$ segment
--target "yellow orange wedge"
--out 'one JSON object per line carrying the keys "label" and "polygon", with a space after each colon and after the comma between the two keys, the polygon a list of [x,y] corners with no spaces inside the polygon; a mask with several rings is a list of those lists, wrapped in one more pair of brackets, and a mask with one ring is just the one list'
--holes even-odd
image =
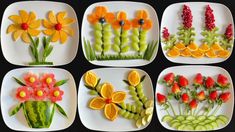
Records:
{"label": "yellow orange wedge", "polygon": [[208,45],[208,44],[203,43],[199,48],[200,51],[205,52],[211,49],[210,48]]}
{"label": "yellow orange wedge", "polygon": [[190,57],[191,55],[191,51],[187,48],[183,50],[180,54],[181,56],[186,57]]}
{"label": "yellow orange wedge", "polygon": [[195,50],[197,51],[192,51],[192,57],[197,58],[202,58],[204,55],[204,53],[199,50]]}
{"label": "yellow orange wedge", "polygon": [[129,72],[128,76],[128,80],[131,85],[133,86],[137,86],[140,82],[140,76],[138,72],[134,70],[131,70],[133,71]]}
{"label": "yellow orange wedge", "polygon": [[98,76],[97,78],[96,74],[91,71],[89,71],[85,73],[85,78],[84,76],[85,83],[89,86],[93,88],[95,87],[98,81]]}
{"label": "yellow orange wedge", "polygon": [[227,50],[220,50],[219,52],[218,50],[217,56],[221,58],[227,58],[230,54],[231,53]]}
{"label": "yellow orange wedge", "polygon": [[179,56],[180,54],[179,50],[177,48],[173,47],[172,49],[167,52],[167,54],[170,58],[171,57],[175,58]]}
{"label": "yellow orange wedge", "polygon": [[184,44],[180,42],[178,43],[177,43],[174,47],[178,49],[179,50],[184,50],[186,48]]}
{"label": "yellow orange wedge", "polygon": [[121,103],[125,100],[126,96],[126,93],[122,91],[116,91],[118,92],[114,92],[112,96],[112,99],[113,103]]}
{"label": "yellow orange wedge", "polygon": [[216,43],[212,45],[211,48],[212,49],[215,51],[223,50],[223,48],[217,43]]}
{"label": "yellow orange wedge", "polygon": [[206,56],[210,58],[216,58],[217,56],[214,50],[212,49],[211,49],[205,53]]}
{"label": "yellow orange wedge", "polygon": [[104,113],[106,118],[112,121],[116,119],[118,114],[118,109],[116,105],[112,103],[108,104],[106,104],[104,109]]}
{"label": "yellow orange wedge", "polygon": [[198,45],[196,43],[192,42],[186,47],[191,51],[195,51],[198,50]]}
{"label": "yellow orange wedge", "polygon": [[95,110],[99,110],[103,108],[104,108],[105,104],[105,99],[101,97],[96,97],[94,98],[90,101],[89,106],[90,108]]}

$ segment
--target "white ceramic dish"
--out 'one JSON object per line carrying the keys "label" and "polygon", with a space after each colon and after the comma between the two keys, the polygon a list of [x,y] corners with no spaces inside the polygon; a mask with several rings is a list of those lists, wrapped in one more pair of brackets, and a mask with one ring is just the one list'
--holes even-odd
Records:
{"label": "white ceramic dish", "polygon": [[[172,72],[176,74],[183,75],[189,80],[189,84],[192,84],[194,76],[198,73],[200,73],[205,76],[210,76],[214,78],[215,81],[216,79],[218,74],[222,74],[226,76],[231,84],[230,89],[229,89],[225,91],[229,91],[231,93],[231,97],[226,103],[222,104],[222,105],[219,110],[218,110],[216,115],[222,114],[227,116],[229,120],[228,123],[221,127],[216,128],[216,130],[222,129],[228,125],[232,118],[234,106],[234,89],[232,80],[229,73],[224,69],[219,67],[211,66],[202,66],[198,65],[200,66],[178,66],[167,68],[161,72],[158,78],[158,83],[160,79],[161,79],[168,73]],[[161,121],[163,116],[167,114],[163,109],[164,108],[160,106],[156,100],[155,102],[158,119],[162,126],[170,130],[176,130],[168,125],[167,123]],[[164,85],[162,84],[157,83],[156,88],[156,93],[166,94],[167,93]],[[178,113],[178,103],[172,101],[172,104],[177,113]],[[198,107],[202,107],[200,104]]]}
{"label": "white ceramic dish", "polygon": [[[1,110],[4,122],[10,129],[20,131],[53,131],[65,129],[69,127],[74,121],[76,113],[77,105],[77,95],[75,82],[72,75],[67,71],[62,69],[54,68],[22,68],[18,69],[15,69],[8,72],[5,76],[2,83],[1,94]],[[22,108],[16,115],[9,117],[9,113],[13,106],[15,106],[18,102],[15,98],[14,94],[13,93],[19,86],[12,77],[15,76],[13,77],[21,78],[23,74],[24,74],[30,71],[34,73],[54,73],[57,80],[68,79],[70,80],[65,84],[59,87],[64,91],[63,100],[58,102],[59,105],[61,105],[67,114],[68,118],[63,117],[56,109],[50,128],[46,128],[38,129],[29,128],[24,116]]]}
{"label": "white ceramic dish", "polygon": [[[85,38],[85,39],[90,41],[92,46],[94,37],[92,33],[91,34],[92,30],[93,32],[91,24],[87,21],[87,18],[88,14],[92,13],[96,6],[106,6],[109,10],[110,12],[114,12],[116,17],[117,11],[124,11],[127,13],[128,19],[132,19],[135,18],[136,11],[142,9],[146,10],[149,14],[149,18],[151,19],[153,24],[151,29],[148,32],[147,38],[147,42],[155,41],[159,41],[159,36],[158,38],[159,32],[159,24],[157,15],[153,7],[147,4],[139,2],[118,1],[111,1],[109,2],[101,2],[95,3],[89,6],[86,10],[84,14],[83,19],[81,33],[81,39]],[[150,61],[144,60],[142,59],[138,60],[119,60],[99,61],[88,61],[91,63],[95,65],[110,66],[121,67],[140,66],[146,65],[152,62],[155,58],[157,54],[158,48],[158,44],[157,46]],[[85,54],[85,50],[84,43],[82,40],[82,45],[84,56]],[[116,52],[112,51],[108,51],[107,53],[113,54]],[[125,54],[131,53],[135,53],[132,50]],[[113,37],[112,35],[112,41],[113,39],[114,35]],[[130,33],[129,35],[131,35],[131,30]],[[128,6],[128,8],[125,7]]]}
{"label": "white ceramic dish", "polygon": [[[92,96],[88,93],[89,91],[84,85],[84,81],[83,76],[80,81],[78,95],[78,109],[80,118],[83,125],[87,128],[91,130],[104,131],[134,131],[141,130],[148,126],[150,124],[146,124],[145,127],[138,128],[135,126],[135,122],[132,121],[134,120],[129,120],[124,118],[120,116],[115,120],[114,121],[110,121],[105,118],[103,114],[103,110],[93,110],[88,107],[88,101],[94,97]],[[100,78],[101,78],[101,82],[108,82],[112,84],[113,84],[115,91],[124,91],[127,93],[127,97],[125,101],[125,102],[129,103],[133,103],[133,101],[128,93],[128,89],[126,83],[122,82],[124,81],[122,80],[127,78],[128,73],[132,69],[128,68],[101,68],[97,69],[93,69],[92,71]],[[141,83],[143,83],[144,91],[145,95],[150,99],[154,99],[153,90],[151,79],[147,73],[139,69],[135,69],[139,72],[140,76],[146,75],[146,76],[145,80]]]}
{"label": "white ceramic dish", "polygon": [[[228,24],[232,24],[234,30],[234,26],[233,17],[230,11],[225,5],[217,3],[199,2],[186,2],[184,3],[179,3],[173,4],[167,7],[164,12],[162,17],[161,24],[161,37],[162,39],[162,35],[163,27],[167,27],[170,33],[176,35],[177,31],[178,32],[177,28],[181,25],[182,22],[181,17],[182,11],[182,7],[184,4],[188,5],[191,9],[193,17],[193,27],[195,27],[196,36],[195,37],[195,41],[197,44],[201,44],[200,40],[204,38],[201,34],[202,29],[203,31],[204,23],[204,18],[205,6],[209,4],[214,11],[215,21],[216,26],[219,28],[218,34],[219,33],[223,35]],[[209,58],[205,57],[198,59],[190,57],[179,57],[175,58],[169,57],[167,55],[167,51],[163,50],[163,48],[165,44],[161,42],[161,46],[165,56],[169,61],[177,63],[192,64],[207,64],[223,62],[230,57],[224,58],[226,59],[220,58]],[[231,52],[232,54],[232,49]]]}
{"label": "white ceramic dish", "polygon": [[[30,52],[29,49],[29,45],[24,43],[21,39],[16,40],[18,41],[13,41],[11,33],[7,34],[6,35],[7,27],[13,22],[7,18],[11,15],[16,14],[18,15],[18,10],[34,11],[39,19],[43,19],[47,18],[48,11],[52,10],[56,13],[60,11],[65,11],[67,12],[67,16],[76,19],[75,23],[71,24],[71,28],[75,29],[74,30],[74,36],[72,37],[68,37],[68,39],[64,44],[60,44],[59,42],[52,43],[54,47],[54,48],[51,54],[47,57],[47,61],[51,61],[54,62],[54,66],[64,65],[70,63],[75,57],[77,53],[79,38],[79,32],[77,17],[75,12],[71,6],[67,4],[58,2],[42,1],[25,1],[23,2],[17,2],[10,5],[5,9],[5,11],[3,15],[1,27],[1,45],[3,54],[5,58],[9,63],[17,65],[27,65],[29,64],[27,63],[32,61],[32,57]],[[42,36],[45,34],[41,33],[38,37],[40,37],[40,42],[41,42]],[[44,29],[42,25],[38,28],[40,29]]]}

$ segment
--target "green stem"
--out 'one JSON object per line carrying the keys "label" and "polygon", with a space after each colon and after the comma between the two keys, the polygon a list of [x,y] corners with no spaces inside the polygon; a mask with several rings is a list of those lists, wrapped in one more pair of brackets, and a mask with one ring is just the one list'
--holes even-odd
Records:
{"label": "green stem", "polygon": [[29,62],[31,63],[27,63],[30,65],[53,65],[53,62]]}
{"label": "green stem", "polygon": [[186,116],[187,114],[187,109],[185,105],[184,112],[183,112]]}
{"label": "green stem", "polygon": [[194,115],[192,113],[192,109],[190,109],[190,115]]}
{"label": "green stem", "polygon": [[119,37],[120,41],[119,48],[120,50],[118,54],[119,54],[120,57],[121,55],[121,49],[122,45],[121,47],[122,43],[122,36],[123,30],[121,25],[120,32],[120,39]]}
{"label": "green stem", "polygon": [[179,111],[180,116],[182,114],[181,109],[181,105],[182,104],[178,103]]}
{"label": "green stem", "polygon": [[166,109],[167,114],[170,115],[169,111]]}
{"label": "green stem", "polygon": [[101,38],[102,42],[101,46],[102,50],[101,52],[101,56],[104,56],[104,28],[103,30],[104,26],[102,22],[101,24],[101,28],[102,26],[101,31],[102,35]]}
{"label": "green stem", "polygon": [[174,115],[175,117],[176,115],[176,114],[172,105],[169,101],[167,101],[170,107],[171,108]]}
{"label": "green stem", "polygon": [[193,115],[195,115],[197,108],[197,106],[193,112]]}
{"label": "green stem", "polygon": [[[142,30],[142,27],[140,27],[139,30],[139,37],[138,35],[139,39],[138,46],[140,49],[140,43]],[[139,57],[141,55],[140,51],[139,49],[138,53]]]}
{"label": "green stem", "polygon": [[217,105],[216,109],[215,110],[211,115],[215,115],[221,106],[222,105]]}

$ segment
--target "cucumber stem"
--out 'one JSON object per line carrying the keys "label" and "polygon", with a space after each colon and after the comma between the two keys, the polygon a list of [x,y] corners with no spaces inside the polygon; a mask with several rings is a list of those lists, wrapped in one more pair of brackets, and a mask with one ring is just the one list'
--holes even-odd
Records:
{"label": "cucumber stem", "polygon": [[179,111],[180,116],[182,114],[181,109],[181,105],[182,104],[178,103]]}
{"label": "cucumber stem", "polygon": [[170,115],[169,111],[166,109],[167,114]]}
{"label": "cucumber stem", "polygon": [[197,108],[198,107],[196,107],[193,112],[193,115],[195,115]]}
{"label": "cucumber stem", "polygon": [[217,108],[216,106],[215,111],[210,115],[215,115],[221,106],[222,105],[217,105]]}
{"label": "cucumber stem", "polygon": [[30,65],[53,65],[53,62],[29,62],[31,63],[27,63]]}
{"label": "cucumber stem", "polygon": [[122,45],[121,47],[122,43],[122,36],[123,30],[121,25],[120,32],[120,38],[119,36],[120,41],[119,48],[120,50],[118,54],[119,54],[120,57],[121,55],[121,49]]}
{"label": "cucumber stem", "polygon": [[104,54],[104,28],[103,30],[104,27],[102,22],[101,24],[101,28],[102,26],[101,31],[102,35],[101,38],[102,42],[101,47],[102,48],[101,55],[102,57]]}
{"label": "cucumber stem", "polygon": [[190,115],[194,115],[192,113],[192,109],[190,109]]}
{"label": "cucumber stem", "polygon": [[174,115],[175,117],[176,115],[176,114],[172,105],[169,101],[167,101],[170,107],[171,108]]}
{"label": "cucumber stem", "polygon": [[[140,35],[142,32],[142,25],[139,29],[139,37],[138,35],[139,39],[138,46],[140,49],[140,45],[141,35]],[[138,55],[140,56],[141,55],[140,50],[139,48]]]}

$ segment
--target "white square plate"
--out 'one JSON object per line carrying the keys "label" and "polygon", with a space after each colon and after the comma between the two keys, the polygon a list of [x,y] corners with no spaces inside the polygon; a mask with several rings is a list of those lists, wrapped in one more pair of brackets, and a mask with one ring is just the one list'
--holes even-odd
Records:
{"label": "white square plate", "polygon": [[[91,99],[96,96],[91,96],[89,93],[89,89],[84,86],[84,80],[83,75],[80,81],[78,95],[78,109],[80,118],[83,125],[87,128],[91,130],[102,131],[134,131],[141,130],[148,126],[149,124],[150,123],[147,124],[143,127],[137,128],[135,125],[135,121],[126,119],[120,116],[118,116],[116,120],[112,121],[106,119],[103,113],[103,110],[93,110],[88,107],[89,101]],[[124,79],[127,80],[127,76],[129,72],[134,69],[126,68],[100,68],[98,69],[94,69],[90,71],[92,71],[101,79],[101,83],[106,82],[107,82],[111,83],[114,87],[115,91],[123,91],[127,93],[127,98],[125,99],[125,103],[134,103],[133,100],[129,94],[128,95],[129,92],[127,84],[123,82]],[[135,69],[140,75],[141,76],[146,75],[145,80],[142,82],[143,86],[143,91],[147,98],[150,99],[154,99],[153,87],[152,84],[151,79],[147,73],[139,69]]]}
{"label": "white square plate", "polygon": [[[109,11],[115,13],[115,18],[116,16],[118,11],[125,11],[127,14],[128,20],[131,20],[135,18],[136,12],[137,10],[141,10],[143,9],[147,11],[149,15],[149,19],[151,19],[153,24],[151,29],[148,31],[147,36],[147,41],[148,43],[153,41],[159,41],[159,36],[158,38],[159,32],[159,24],[157,15],[153,7],[145,3],[138,2],[118,1],[111,1],[107,2],[101,2],[95,3],[89,6],[86,10],[83,17],[81,36],[82,40],[85,38],[85,39],[90,41],[91,43],[92,49],[93,47],[94,36],[92,32],[93,30],[92,25],[87,21],[88,14],[91,14],[93,10],[94,10],[96,6],[103,6],[107,7]],[[146,65],[152,62],[155,58],[157,54],[158,48],[158,43],[152,57],[149,61],[141,59],[123,60],[115,60],[97,61],[98,60],[90,61],[89,62],[95,65],[110,66],[120,67],[141,66]],[[85,46],[84,41],[82,41],[82,46],[84,55],[85,57]],[[126,55],[135,53],[132,49],[131,47],[130,49]],[[111,50],[106,53],[109,54],[115,54],[111,47]],[[112,41],[110,42],[113,42],[114,35],[111,36]],[[131,46],[131,39],[130,37],[130,41],[128,44]],[[131,32],[133,31],[129,31],[129,35],[133,34]],[[128,7],[128,8],[125,7],[129,6]]]}
{"label": "white square plate", "polygon": [[[222,105],[219,110],[218,110],[216,115],[222,114],[228,117],[229,120],[228,123],[221,127],[216,128],[216,130],[221,129],[227,126],[231,120],[232,118],[234,106],[234,93],[233,82],[231,78],[229,73],[224,69],[219,67],[211,66],[177,66],[173,67],[167,68],[161,72],[158,78],[157,84],[156,87],[156,94],[158,93],[165,94],[165,96],[167,92],[166,90],[166,86],[163,84],[158,83],[166,74],[172,72],[176,75],[182,75],[186,77],[189,81],[189,88],[192,88],[193,79],[197,73],[201,73],[204,76],[210,76],[216,81],[217,76],[218,74],[222,74],[226,76],[227,77],[230,84],[230,88],[227,90],[225,91],[229,91],[231,93],[231,97],[226,103],[222,104]],[[158,103],[157,100],[155,102],[158,119],[162,126],[170,130],[176,130],[168,125],[167,123],[161,121],[163,116],[167,114],[163,109]],[[175,109],[176,113],[179,113],[178,108],[178,102],[174,101],[171,101],[172,104],[174,109]],[[197,110],[198,110],[203,106],[199,104]],[[214,107],[213,111],[215,109]]]}
{"label": "white square plate", "polygon": [[[68,37],[68,39],[64,44],[60,44],[59,42],[52,43],[52,44],[54,48],[51,53],[47,58],[47,61],[52,61],[54,64],[54,66],[64,65],[70,63],[75,57],[77,53],[79,38],[79,32],[77,17],[75,12],[71,6],[67,4],[58,2],[42,1],[25,1],[23,2],[17,2],[10,5],[6,8],[4,13],[3,15],[1,27],[1,45],[3,54],[7,61],[12,64],[17,65],[28,65],[28,62],[32,62],[33,57],[30,52],[29,49],[29,44],[24,43],[21,39],[16,40],[18,41],[13,41],[12,35],[11,33],[7,34],[7,29],[10,24],[12,24],[12,21],[7,18],[11,15],[19,14],[19,10],[25,10],[28,12],[33,11],[35,12],[38,19],[43,19],[47,18],[47,15],[50,10],[54,11],[56,13],[61,11],[65,11],[67,12],[67,16],[75,19],[75,23],[71,24],[71,27],[74,31],[74,36],[72,37]],[[39,48],[40,49],[42,45],[42,38],[44,34],[40,33],[39,37],[40,41]],[[44,29],[41,24],[40,29]]]}
{"label": "white square plate", "polygon": [[[77,103],[77,95],[75,82],[72,75],[67,71],[62,69],[54,68],[18,68],[20,69],[15,69],[8,72],[3,79],[1,90],[1,108],[3,119],[5,123],[10,129],[20,131],[53,131],[65,129],[69,127],[74,121],[76,113]],[[67,83],[59,87],[64,91],[63,100],[57,103],[61,105],[67,114],[68,118],[63,117],[56,109],[50,128],[35,129],[28,127],[28,125],[25,119],[22,109],[15,115],[10,117],[9,113],[13,106],[15,106],[18,102],[15,98],[13,93],[19,86],[12,77],[22,78],[24,74],[25,74],[30,71],[37,74],[46,73],[54,73],[55,75],[55,79],[58,80],[69,79]]]}
{"label": "white square plate", "polygon": [[[164,12],[162,17],[161,24],[161,37],[162,39],[162,35],[163,27],[167,27],[170,33],[171,34],[175,34],[178,32],[177,28],[181,25],[182,21],[181,17],[183,4],[184,5],[185,4],[189,6],[192,12],[193,19],[193,23],[192,24],[195,29],[196,36],[195,37],[195,43],[197,44],[201,44],[200,40],[204,38],[201,34],[201,33],[204,27],[204,14],[206,5],[210,5],[214,12],[213,11],[215,18],[215,24],[219,29],[218,33],[220,34],[224,34],[224,32],[228,24],[232,24],[233,26],[233,32],[234,30],[234,26],[233,17],[230,11],[225,5],[217,3],[199,2],[185,2],[183,3],[179,3],[173,4],[167,7]],[[180,56],[176,58],[168,57],[167,55],[167,51],[163,49],[163,48],[165,44],[161,42],[161,46],[164,54],[167,59],[172,62],[178,63],[191,64],[207,64],[223,62],[230,57],[224,58],[210,58],[204,57],[197,59],[199,58],[186,57],[182,57]],[[233,47],[230,51],[232,55],[232,51]]]}

